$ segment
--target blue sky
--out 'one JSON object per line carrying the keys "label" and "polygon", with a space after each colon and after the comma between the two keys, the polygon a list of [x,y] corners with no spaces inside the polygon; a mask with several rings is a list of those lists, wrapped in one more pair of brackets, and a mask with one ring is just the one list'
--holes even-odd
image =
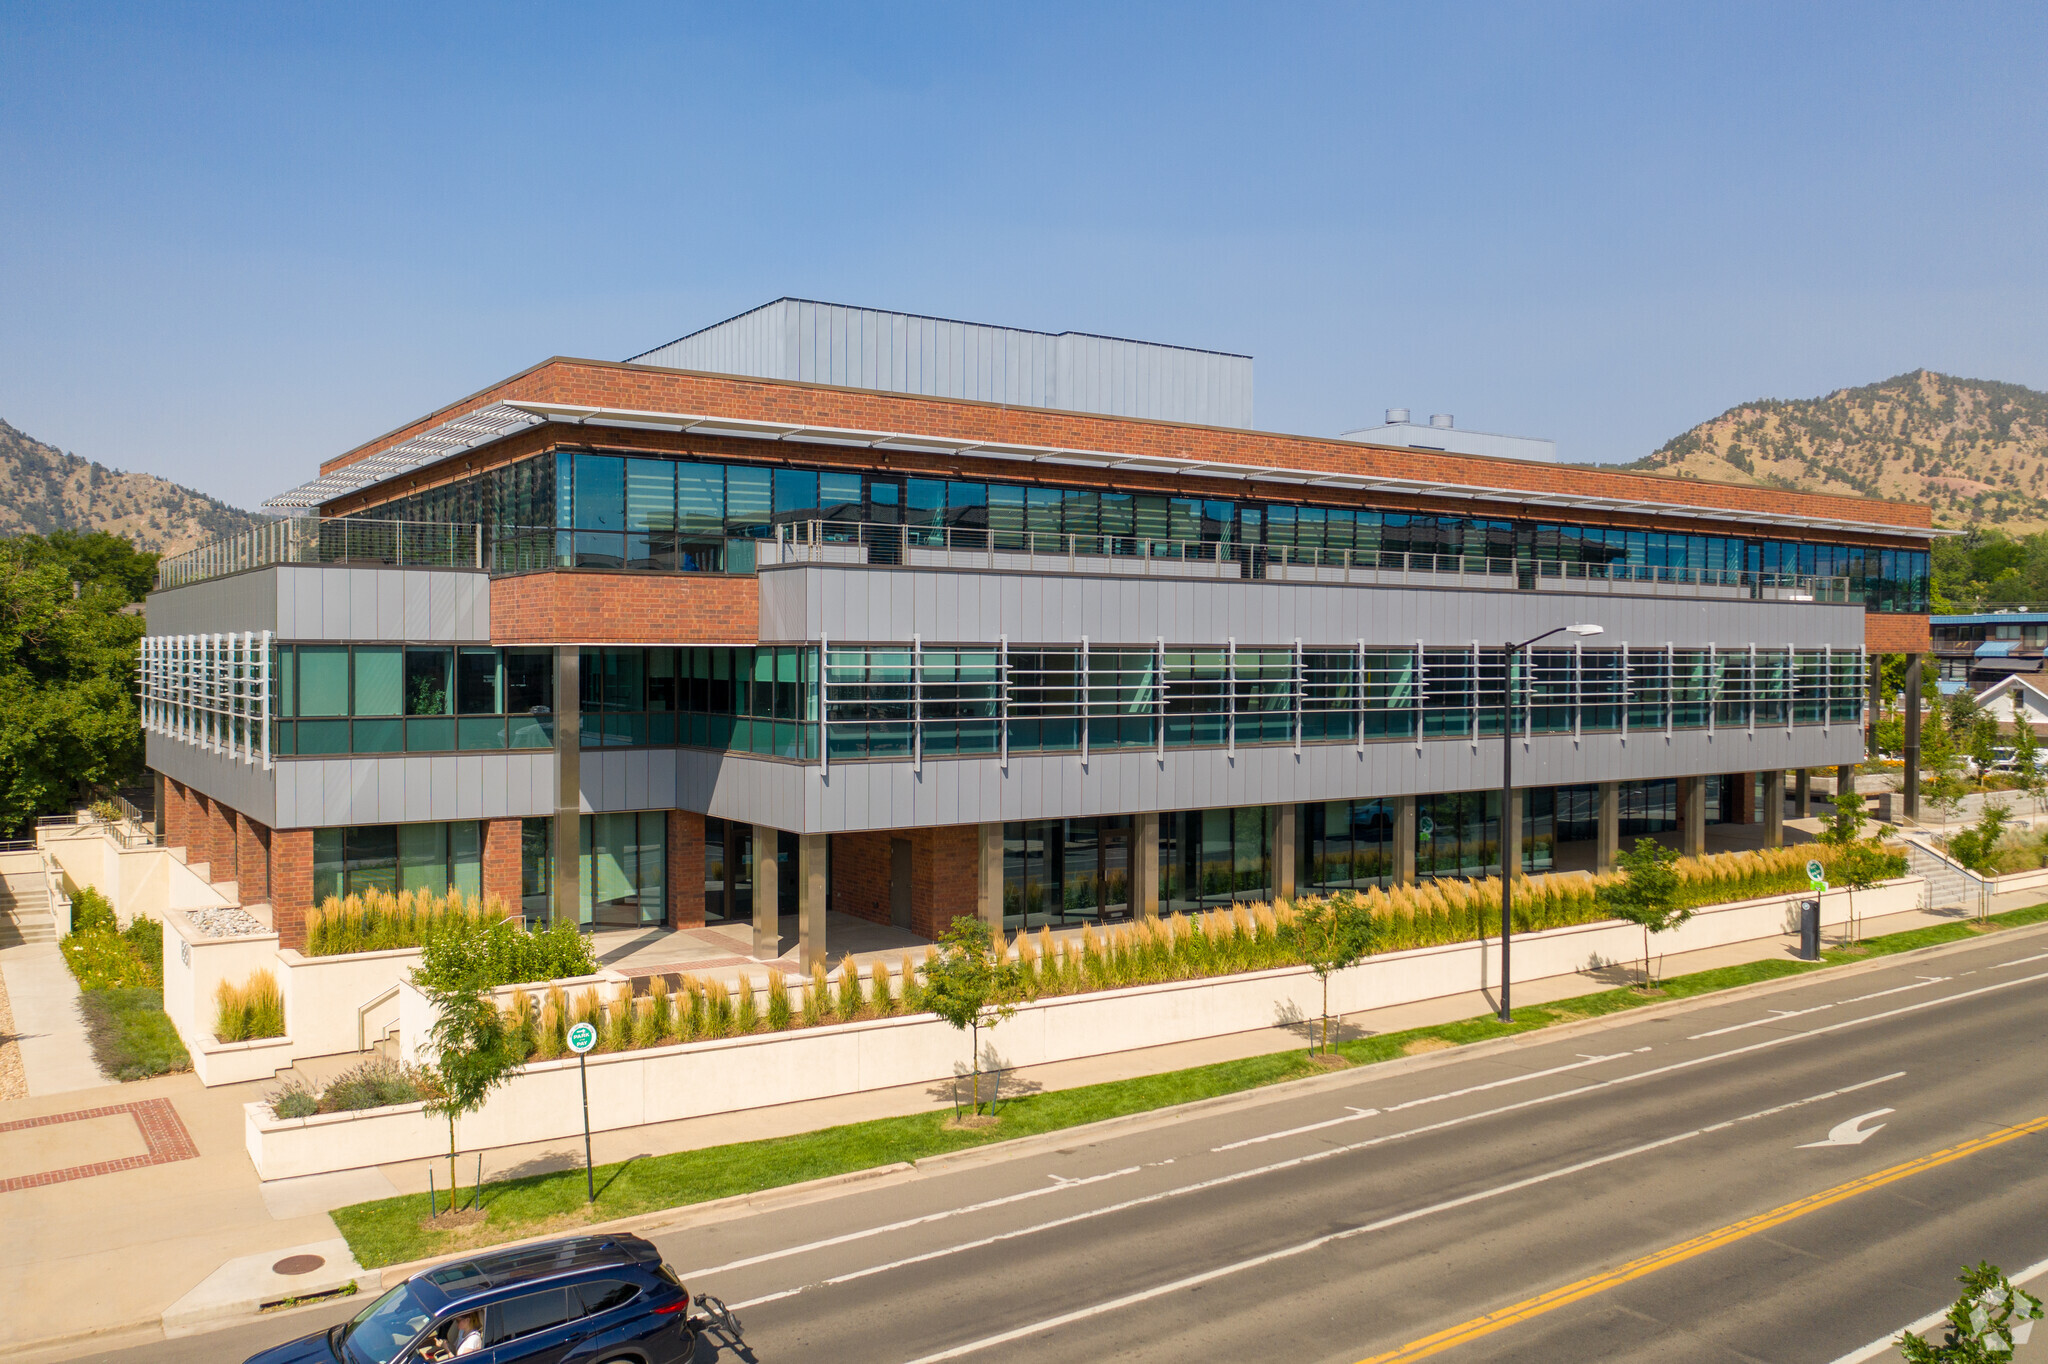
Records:
{"label": "blue sky", "polygon": [[553,353],[619,359],[784,293],[1054,330],[1076,329],[1254,354],[1260,427],[1326,434],[1374,422],[1387,405],[1456,413],[1461,426],[1555,437],[1566,459],[1631,459],[1728,406],[1758,396],[1803,397],[1922,366],[2047,388],[2048,6],[1202,6],[53,6],[0,0],[0,416],[37,437],[112,465],[162,473],[246,506],[301,480],[317,461]]}

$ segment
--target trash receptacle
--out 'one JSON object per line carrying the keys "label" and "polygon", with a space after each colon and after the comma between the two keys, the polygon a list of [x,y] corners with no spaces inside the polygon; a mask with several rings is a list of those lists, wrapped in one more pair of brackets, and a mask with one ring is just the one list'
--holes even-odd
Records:
{"label": "trash receptacle", "polygon": [[1800,901],[1800,959],[1811,961],[1818,960],[1820,947],[1820,913],[1821,903],[1818,898],[1810,898]]}

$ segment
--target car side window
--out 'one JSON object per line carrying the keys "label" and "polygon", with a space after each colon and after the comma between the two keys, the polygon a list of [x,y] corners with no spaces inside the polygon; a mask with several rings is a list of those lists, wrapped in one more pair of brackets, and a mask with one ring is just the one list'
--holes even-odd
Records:
{"label": "car side window", "polygon": [[638,1286],[628,1282],[609,1280],[597,1280],[580,1284],[579,1291],[585,1315],[595,1315],[631,1301],[640,1291]]}
{"label": "car side window", "polygon": [[559,1286],[512,1298],[491,1306],[487,1314],[486,1343],[492,1345],[559,1325],[584,1315],[581,1302],[573,1287]]}

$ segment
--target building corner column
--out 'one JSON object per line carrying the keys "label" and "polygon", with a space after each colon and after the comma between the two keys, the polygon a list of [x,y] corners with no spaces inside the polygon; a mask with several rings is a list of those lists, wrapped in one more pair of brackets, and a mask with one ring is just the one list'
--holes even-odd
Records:
{"label": "building corner column", "polygon": [[580,923],[581,911],[580,679],[580,651],[577,646],[556,646],[554,693],[554,753],[556,769],[555,801],[551,827],[552,875],[551,919]]}
{"label": "building corner column", "polygon": [[1706,802],[1706,776],[1697,774],[1680,779],[1680,795],[1682,826],[1682,855],[1697,857],[1705,854]]}
{"label": "building corner column", "polygon": [[1910,652],[1907,656],[1901,699],[1904,736],[1901,784],[1905,818],[1917,822],[1920,815],[1920,766],[1922,709],[1921,686],[1921,654]]}
{"label": "building corner column", "polygon": [[1785,811],[1785,770],[1775,767],[1764,774],[1763,819],[1766,845],[1772,847],[1782,847],[1784,842],[1783,834]]}
{"label": "building corner column", "polygon": [[1598,801],[1596,823],[1596,872],[1606,872],[1614,867],[1619,850],[1619,782],[1610,781],[1598,783]]}
{"label": "building corner column", "polygon": [[796,834],[798,939],[800,968],[808,973],[818,964],[830,965],[827,938],[827,870],[829,851],[828,834]]}
{"label": "building corner column", "polygon": [[666,920],[669,928],[700,927],[705,923],[705,819],[701,813],[671,809],[667,818],[667,891]]}
{"label": "building corner column", "polygon": [[1155,812],[1135,816],[1133,822],[1131,857],[1133,912],[1141,918],[1157,918],[1160,910],[1160,814]]}
{"label": "building corner column", "polygon": [[978,824],[977,829],[976,872],[976,914],[994,936],[1003,933],[1004,904],[1003,825],[999,822]]}
{"label": "building corner column", "polygon": [[1394,878],[1396,884],[1406,886],[1416,883],[1417,816],[1416,798],[1411,795],[1395,797],[1393,834]]}
{"label": "building corner column", "polygon": [[1284,803],[1278,807],[1275,831],[1274,866],[1274,892],[1277,899],[1291,901],[1296,898],[1298,877],[1297,858],[1299,831],[1299,805],[1292,803]]}
{"label": "building corner column", "polygon": [[753,926],[753,957],[762,960],[771,960],[781,956],[778,895],[779,891],[779,832],[773,828],[759,824],[752,826],[750,843]]}

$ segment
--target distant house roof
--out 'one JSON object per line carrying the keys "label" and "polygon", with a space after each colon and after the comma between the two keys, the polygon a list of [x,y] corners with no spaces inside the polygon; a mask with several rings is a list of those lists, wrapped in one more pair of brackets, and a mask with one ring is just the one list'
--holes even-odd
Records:
{"label": "distant house roof", "polygon": [[1980,705],[1986,706],[2010,696],[2013,692],[2021,690],[2029,694],[2023,699],[2029,709],[2048,714],[2048,692],[2034,682],[2022,676],[2015,675],[2003,678],[1975,693],[1976,699]]}
{"label": "distant house roof", "polygon": [[2048,623],[2048,612],[2019,612],[2015,611],[1961,615],[1931,615],[1930,627],[1966,625]]}
{"label": "distant house roof", "polygon": [[2011,656],[2019,646],[2019,641],[1989,641],[1979,645],[1974,652],[1974,656],[1978,658],[2005,657]]}

